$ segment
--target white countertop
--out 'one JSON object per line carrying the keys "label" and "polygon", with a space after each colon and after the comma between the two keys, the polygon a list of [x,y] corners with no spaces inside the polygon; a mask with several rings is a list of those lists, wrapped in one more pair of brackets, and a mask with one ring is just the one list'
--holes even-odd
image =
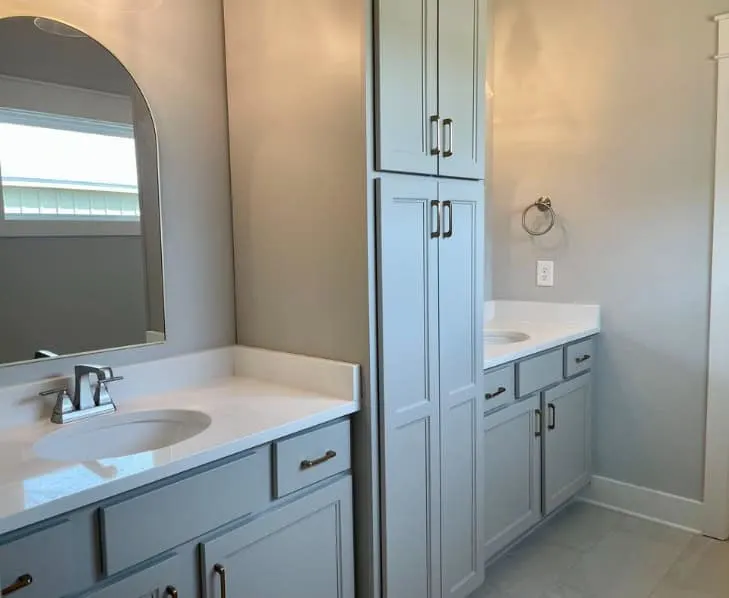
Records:
{"label": "white countertop", "polygon": [[[169,447],[124,457],[77,462],[62,462],[46,460],[34,455],[33,444],[41,438],[60,429],[70,429],[74,424],[53,425],[48,419],[3,429],[0,441],[0,535],[82,507],[144,485],[356,412],[358,408],[358,397],[334,398],[319,392],[307,391],[242,376],[230,376],[195,388],[178,390],[127,400],[118,405],[118,414],[163,409],[186,409],[204,412],[211,418],[211,425],[198,435]],[[100,418],[115,418],[117,414],[96,416]]]}
{"label": "white countertop", "polygon": [[509,301],[495,301],[485,303],[484,314],[484,332],[516,331],[530,335],[528,340],[504,344],[491,344],[484,340],[484,369],[489,369],[574,341],[597,334],[601,331],[600,322],[600,307],[593,305],[561,304]]}

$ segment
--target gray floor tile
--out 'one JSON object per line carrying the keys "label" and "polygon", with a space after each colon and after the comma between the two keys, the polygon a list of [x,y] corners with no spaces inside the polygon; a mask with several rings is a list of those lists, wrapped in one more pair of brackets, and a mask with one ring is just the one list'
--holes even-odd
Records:
{"label": "gray floor tile", "polygon": [[610,532],[590,550],[582,555],[579,561],[561,580],[563,584],[598,598],[647,598],[656,587],[682,551],[684,547],[654,540],[634,533],[617,530]]}
{"label": "gray floor tile", "polygon": [[729,543],[713,540],[698,536],[691,539],[678,559],[669,570],[657,591],[671,598],[695,597],[726,598],[729,594]]}
{"label": "gray floor tile", "polygon": [[617,528],[627,517],[622,514],[581,502],[576,502],[571,504],[558,514],[548,523],[534,534],[535,539],[581,551],[588,550],[602,539],[608,532]]}

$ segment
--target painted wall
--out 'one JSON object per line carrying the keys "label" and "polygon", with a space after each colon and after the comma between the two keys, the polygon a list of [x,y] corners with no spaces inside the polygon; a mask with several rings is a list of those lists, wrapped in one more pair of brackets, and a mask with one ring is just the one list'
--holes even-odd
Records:
{"label": "painted wall", "polygon": [[[107,46],[129,69],[150,101],[159,136],[165,271],[166,316],[168,339],[165,345],[104,354],[96,359],[115,366],[231,344],[235,339],[235,332],[229,173],[226,112],[222,9],[219,3],[206,0],[139,0],[131,3],[107,0],[0,0],[0,17],[34,13],[59,19],[78,26]],[[69,373],[75,359],[0,369],[0,385],[15,383],[57,373]]]}
{"label": "painted wall", "polygon": [[354,419],[355,506],[358,595],[371,597],[379,586],[377,529],[376,412],[368,387],[370,370],[369,240],[372,209],[367,177],[368,147],[366,52],[369,3],[361,0],[224,0],[228,52],[232,192],[235,233],[236,298],[239,343],[363,364],[363,407]]}
{"label": "painted wall", "polygon": [[[604,316],[595,390],[596,473],[615,479],[687,497],[702,498],[706,392],[716,67],[710,58],[715,51],[716,27],[709,17],[729,10],[729,1],[599,0],[495,0],[494,145],[492,221],[494,297],[534,300],[601,303]],[[529,239],[520,227],[520,210],[541,195],[551,195],[560,220],[556,231],[540,240]],[[555,260],[555,288],[542,290],[535,286],[535,262],[539,257]]]}
{"label": "painted wall", "polygon": [[13,284],[4,285],[0,298],[0,363],[32,359],[37,349],[45,349],[64,354],[144,343],[147,326],[147,299],[145,291],[143,239],[139,236],[103,237],[44,237],[0,238],[0,273]]}

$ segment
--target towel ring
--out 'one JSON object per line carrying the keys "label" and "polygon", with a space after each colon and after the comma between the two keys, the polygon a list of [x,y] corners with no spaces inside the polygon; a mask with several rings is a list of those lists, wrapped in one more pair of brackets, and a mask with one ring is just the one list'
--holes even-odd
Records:
{"label": "towel ring", "polygon": [[[527,233],[532,236],[541,236],[546,234],[551,231],[555,224],[556,220],[556,215],[552,206],[551,198],[547,197],[541,197],[530,205],[523,211],[522,218],[522,226]],[[545,214],[548,220],[547,226],[542,230],[536,230],[527,224],[527,217],[530,211],[535,208],[541,213]]]}

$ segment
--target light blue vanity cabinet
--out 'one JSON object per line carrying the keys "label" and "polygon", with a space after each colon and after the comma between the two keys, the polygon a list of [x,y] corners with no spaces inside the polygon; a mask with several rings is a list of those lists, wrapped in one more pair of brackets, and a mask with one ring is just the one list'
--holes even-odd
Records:
{"label": "light blue vanity cabinet", "polygon": [[[108,582],[82,595],[78,598],[184,598],[197,596],[198,592],[194,577],[189,574],[185,575],[183,564],[184,559],[178,554],[174,554],[146,568],[114,581]],[[190,565],[189,557],[185,564]],[[18,598],[24,598],[19,594]]]}
{"label": "light blue vanity cabinet", "polygon": [[351,478],[346,477],[324,488],[274,510],[201,544],[201,555],[203,570],[204,598],[240,597],[249,596],[257,598],[280,598],[294,595],[301,598],[354,598],[353,520]]}
{"label": "light blue vanity cabinet", "polygon": [[484,417],[484,472],[485,488],[484,526],[485,530],[484,557],[486,562],[538,523],[542,517],[542,473],[541,438],[542,434],[541,397],[537,394],[507,408],[499,410]]}
{"label": "light blue vanity cabinet", "polygon": [[546,411],[545,416],[544,451],[544,514],[548,515],[581,490],[589,481],[591,466],[591,380],[590,374],[585,374],[557,386],[543,393]]}
{"label": "light blue vanity cabinet", "polygon": [[591,479],[591,368],[594,363],[595,339],[589,338],[529,357],[508,366],[500,366],[484,373],[485,394],[483,404],[484,466],[482,470],[485,485],[484,502],[484,558],[487,562],[577,494]]}
{"label": "light blue vanity cabinet", "polygon": [[375,4],[376,108],[376,166],[378,170],[473,179],[483,179],[485,175],[485,102],[483,90],[485,86],[487,17],[485,0],[377,0]]}
{"label": "light blue vanity cabinet", "polygon": [[[353,528],[349,420],[344,419],[316,427],[109,499],[77,511],[0,537],[0,578],[9,594],[21,598],[198,598],[224,598],[222,581],[227,582],[227,596],[280,597],[285,596],[354,598]],[[215,564],[225,567],[216,573]]]}
{"label": "light blue vanity cabinet", "polygon": [[482,583],[483,517],[481,373],[483,347],[480,335],[482,317],[483,229],[483,184],[467,182],[441,182],[427,178],[387,175],[378,180],[378,247],[380,331],[382,492],[384,591],[386,598],[423,597],[466,597]]}

